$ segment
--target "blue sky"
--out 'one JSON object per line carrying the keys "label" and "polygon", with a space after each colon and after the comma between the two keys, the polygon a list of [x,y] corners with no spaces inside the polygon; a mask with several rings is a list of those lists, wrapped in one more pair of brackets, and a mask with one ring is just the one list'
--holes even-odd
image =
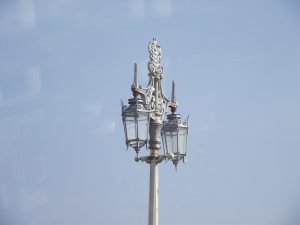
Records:
{"label": "blue sky", "polygon": [[147,224],[149,167],[145,164],[134,162],[134,150],[126,151],[120,108],[120,98],[125,102],[131,97],[130,88],[133,78],[133,64],[138,63],[140,84],[147,85],[148,41],[155,37],[161,45],[163,53],[162,63],[164,67],[163,87],[166,95],[170,96],[172,79],[176,81],[178,110],[185,117],[190,114],[190,125],[187,163],[179,166],[177,174],[170,163],[160,165],[159,198],[159,212],[160,224],[258,224],[300,224],[300,194],[300,121],[299,117],[300,109],[300,4],[296,1],[232,1],[190,1],[156,0],[101,1],[57,0],[48,1],[20,0],[6,1],[1,0],[0,8],[0,224]]}

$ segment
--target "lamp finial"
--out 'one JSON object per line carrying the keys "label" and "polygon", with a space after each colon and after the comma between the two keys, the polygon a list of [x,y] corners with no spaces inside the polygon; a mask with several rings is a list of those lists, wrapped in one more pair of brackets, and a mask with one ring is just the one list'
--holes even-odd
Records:
{"label": "lamp finial", "polygon": [[171,108],[171,112],[174,113],[175,113],[177,106],[175,92],[176,94],[175,89],[175,83],[176,82],[172,81],[172,90],[171,101],[169,107]]}
{"label": "lamp finial", "polygon": [[135,87],[138,87],[138,81],[137,68],[137,63],[135,63],[134,66],[134,83]]}
{"label": "lamp finial", "polygon": [[134,97],[137,97],[138,93],[136,90],[138,87],[138,82],[137,67],[137,63],[135,63],[134,66],[134,81],[131,87],[133,94]]}

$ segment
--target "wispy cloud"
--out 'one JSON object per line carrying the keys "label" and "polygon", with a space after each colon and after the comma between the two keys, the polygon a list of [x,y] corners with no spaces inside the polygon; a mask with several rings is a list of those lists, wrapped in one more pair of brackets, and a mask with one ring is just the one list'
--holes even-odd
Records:
{"label": "wispy cloud", "polygon": [[112,120],[105,120],[105,119],[101,121],[101,124],[98,123],[98,127],[94,128],[93,130],[93,134],[97,135],[95,136],[100,136],[104,134],[113,134],[115,131],[116,126],[116,122],[115,121],[111,119]]}
{"label": "wispy cloud", "polygon": [[28,193],[28,190],[26,190],[25,186],[22,186],[21,189],[22,198],[21,199],[21,203],[22,211],[25,212],[33,211],[47,204],[48,200],[48,196],[46,192],[43,190],[36,191],[32,193]]}
{"label": "wispy cloud", "polygon": [[14,1],[2,6],[0,10],[0,28],[2,31],[9,32],[13,32],[18,31],[21,29],[30,29],[35,28],[37,24],[36,13],[35,9],[34,2],[33,0],[21,0],[14,2]]}
{"label": "wispy cloud", "polygon": [[108,118],[105,114],[105,111],[103,115],[103,108],[101,104],[97,103],[92,103],[85,105],[83,108],[85,116],[88,120],[91,128],[96,135],[109,134],[114,133],[116,124],[114,119],[109,116]]}
{"label": "wispy cloud", "polygon": [[8,208],[9,204],[7,191],[3,183],[1,184],[0,185],[0,195],[1,203],[1,207],[4,209]]}
{"label": "wispy cloud", "polygon": [[146,16],[145,15],[144,0],[134,0],[132,1],[131,10],[131,14],[134,18],[138,19],[142,19]]}
{"label": "wispy cloud", "polygon": [[100,133],[103,134],[110,134],[115,132],[115,121],[111,121],[109,122],[104,122],[101,127],[100,129]]}
{"label": "wispy cloud", "polygon": [[28,28],[34,28],[36,25],[37,24],[36,17],[35,9],[33,0],[19,0],[18,5],[17,3],[17,8],[19,20],[23,27]]}
{"label": "wispy cloud", "polygon": [[102,106],[99,104],[94,103],[93,105],[92,103],[84,106],[84,110],[88,115],[89,117],[92,116],[98,117],[102,114],[101,113]]}
{"label": "wispy cloud", "polygon": [[249,56],[240,56],[228,58],[223,61],[249,61],[253,58],[252,57],[248,55]]}
{"label": "wispy cloud", "polygon": [[155,12],[156,12],[158,16],[165,17],[170,17],[172,14],[172,7],[171,0],[155,0]]}
{"label": "wispy cloud", "polygon": [[[155,0],[149,5],[145,3],[149,3],[148,2],[144,0],[132,0],[132,4],[130,6],[131,14],[133,18],[138,19],[143,19],[145,18],[147,13],[153,14],[151,11],[154,10],[153,15],[160,17],[171,17],[172,13],[172,7],[171,0]],[[148,9],[147,10],[147,6],[152,6]],[[150,8],[150,12],[149,10]]]}
{"label": "wispy cloud", "polygon": [[1,83],[0,85],[0,102],[3,101],[3,96],[2,92]]}
{"label": "wispy cloud", "polygon": [[40,93],[42,88],[41,71],[39,66],[32,66],[28,68],[26,72],[26,76],[27,80],[28,90],[30,94],[38,94]]}

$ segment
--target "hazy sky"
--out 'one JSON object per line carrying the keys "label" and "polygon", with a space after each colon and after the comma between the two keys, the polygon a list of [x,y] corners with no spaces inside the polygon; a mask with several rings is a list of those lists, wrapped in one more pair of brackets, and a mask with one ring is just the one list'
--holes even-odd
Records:
{"label": "hazy sky", "polygon": [[[0,0],[0,225],[28,225],[147,224],[149,166],[140,162],[136,164],[133,150],[126,152],[121,116],[120,98],[125,102],[131,97],[130,86],[133,80],[133,64],[138,63],[140,84],[147,85],[148,42],[155,36],[162,48],[164,72],[163,85],[166,95],[170,96],[172,80],[176,80],[178,108],[183,117],[190,115],[190,126],[187,163],[179,165],[177,174],[171,163],[160,164],[159,199],[159,217],[161,225],[186,224],[216,225],[235,224],[264,225],[269,224],[300,225],[300,5],[298,1],[254,0],[242,1],[218,0],[196,1],[148,0],[107,1],[51,0],[46,1],[28,0]],[[142,155],[149,154],[143,149]]]}

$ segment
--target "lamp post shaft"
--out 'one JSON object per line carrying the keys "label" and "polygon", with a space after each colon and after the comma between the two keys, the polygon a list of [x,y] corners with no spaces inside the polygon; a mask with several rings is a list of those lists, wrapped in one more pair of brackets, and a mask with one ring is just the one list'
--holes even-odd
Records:
{"label": "lamp post shaft", "polygon": [[155,160],[152,160],[151,164],[150,162],[150,174],[149,193],[149,210],[148,221],[148,225],[158,225],[158,165]]}
{"label": "lamp post shaft", "polygon": [[148,221],[148,225],[158,225],[158,162],[160,146],[160,136],[162,127],[162,123],[161,119],[157,117],[158,118],[152,119],[150,120],[149,129],[150,140],[149,141],[150,157],[149,155],[150,160],[149,165],[150,163],[150,172],[149,193],[149,208]]}

